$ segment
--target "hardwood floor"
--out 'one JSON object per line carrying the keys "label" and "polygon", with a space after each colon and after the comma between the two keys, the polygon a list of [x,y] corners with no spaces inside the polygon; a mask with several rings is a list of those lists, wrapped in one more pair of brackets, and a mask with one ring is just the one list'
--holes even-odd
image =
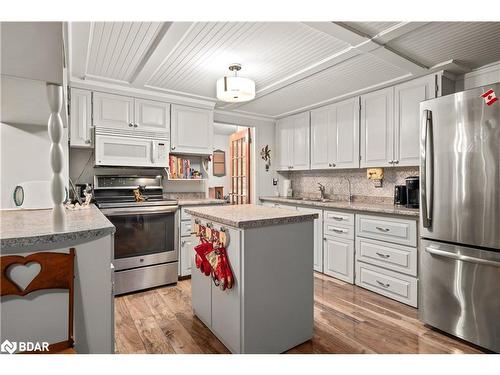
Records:
{"label": "hardwood floor", "polygon": [[[483,353],[478,348],[429,328],[418,321],[416,309],[386,298],[366,290],[320,274],[315,274],[315,303],[314,312],[315,318],[313,339],[288,351],[295,354],[308,353]],[[191,283],[188,279],[180,281],[176,286],[159,288],[115,298],[115,348],[117,353],[229,353],[223,344],[193,315],[191,307]]]}

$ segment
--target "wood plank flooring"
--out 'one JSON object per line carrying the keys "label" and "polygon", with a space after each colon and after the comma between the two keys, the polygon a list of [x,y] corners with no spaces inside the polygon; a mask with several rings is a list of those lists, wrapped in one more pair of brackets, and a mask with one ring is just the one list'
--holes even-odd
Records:
{"label": "wood plank flooring", "polygon": [[[323,275],[315,273],[314,339],[287,351],[295,354],[312,353],[482,353],[481,350],[467,343],[429,328],[418,321],[416,309],[386,298],[366,290]],[[192,354],[207,353],[229,353],[226,348],[192,312],[191,305],[191,283],[189,279],[180,281],[176,286],[159,288],[115,298],[115,349],[117,353],[188,353]]]}

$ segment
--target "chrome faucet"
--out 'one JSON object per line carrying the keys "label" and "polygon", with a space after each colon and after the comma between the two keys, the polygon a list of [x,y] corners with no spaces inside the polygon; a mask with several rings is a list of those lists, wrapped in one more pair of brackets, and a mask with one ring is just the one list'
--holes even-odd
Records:
{"label": "chrome faucet", "polygon": [[345,177],[342,177],[347,181],[348,185],[348,202],[351,203],[352,201],[351,187],[351,183],[349,179]]}
{"label": "chrome faucet", "polygon": [[325,192],[326,188],[323,184],[319,183],[318,183],[321,196],[321,199],[324,200],[325,198]]}

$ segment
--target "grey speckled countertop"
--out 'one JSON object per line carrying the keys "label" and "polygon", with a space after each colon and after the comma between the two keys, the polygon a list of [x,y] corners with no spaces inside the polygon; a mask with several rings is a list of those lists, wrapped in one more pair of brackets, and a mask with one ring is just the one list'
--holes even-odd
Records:
{"label": "grey speckled countertop", "polygon": [[213,205],[228,204],[225,200],[209,198],[205,198],[199,199],[193,198],[195,199],[178,199],[178,205],[181,206],[186,206],[205,205]]}
{"label": "grey speckled countertop", "polygon": [[77,210],[66,210],[66,226],[64,230],[55,230],[53,226],[52,219],[51,210],[0,210],[0,247],[4,250],[34,246],[42,246],[61,243],[90,241],[115,232],[115,228],[111,222],[93,205],[90,208]]}
{"label": "grey speckled countertop", "polygon": [[318,214],[301,213],[291,210],[267,207],[259,205],[247,204],[249,205],[231,205],[203,207],[190,207],[186,209],[187,212],[196,217],[205,219],[229,226],[239,228],[252,228],[273,225],[285,224],[313,220],[318,218]]}
{"label": "grey speckled countertop", "polygon": [[416,219],[419,217],[419,209],[411,209],[390,204],[384,203],[358,202],[355,201],[350,203],[346,201],[327,201],[325,202],[309,200],[293,199],[281,197],[260,197],[260,201],[266,201],[294,205],[315,207],[327,209],[337,209],[361,212],[376,213],[383,214],[404,216]]}

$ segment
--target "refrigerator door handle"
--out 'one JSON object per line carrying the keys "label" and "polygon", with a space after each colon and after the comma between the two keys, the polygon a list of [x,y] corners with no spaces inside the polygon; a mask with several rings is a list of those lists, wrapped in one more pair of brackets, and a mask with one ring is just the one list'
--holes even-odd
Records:
{"label": "refrigerator door handle", "polygon": [[425,247],[425,251],[432,255],[434,255],[449,258],[455,260],[483,265],[487,265],[496,267],[500,267],[500,262],[484,259],[458,254],[452,253],[445,251],[433,248],[434,247]]}
{"label": "refrigerator door handle", "polygon": [[424,110],[424,113],[421,134],[421,184],[422,212],[423,228],[431,228],[432,218],[433,186],[433,160],[432,117],[432,112],[429,110]]}

